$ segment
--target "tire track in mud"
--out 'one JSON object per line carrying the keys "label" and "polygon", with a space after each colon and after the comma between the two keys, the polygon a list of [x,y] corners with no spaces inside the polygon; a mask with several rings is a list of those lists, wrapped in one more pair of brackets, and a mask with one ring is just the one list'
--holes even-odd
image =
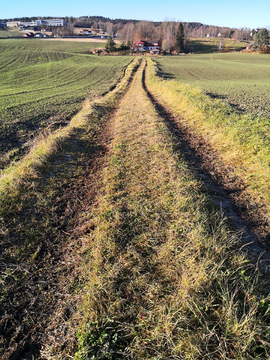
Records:
{"label": "tire track in mud", "polygon": [[247,200],[243,193],[245,189],[245,185],[243,181],[235,175],[233,169],[221,163],[217,153],[206,141],[203,137],[195,134],[182,124],[180,119],[173,115],[149,90],[147,86],[146,75],[146,65],[143,73],[142,82],[144,90],[158,113],[163,119],[168,129],[174,138],[175,144],[175,151],[180,150],[186,160],[189,167],[195,174],[195,175],[204,185],[209,195],[213,202],[224,214],[233,227],[241,232],[241,239],[243,243],[243,248],[254,261],[262,263],[262,268],[270,266],[270,242],[269,225],[267,221],[261,216],[261,212],[257,212],[257,207]]}

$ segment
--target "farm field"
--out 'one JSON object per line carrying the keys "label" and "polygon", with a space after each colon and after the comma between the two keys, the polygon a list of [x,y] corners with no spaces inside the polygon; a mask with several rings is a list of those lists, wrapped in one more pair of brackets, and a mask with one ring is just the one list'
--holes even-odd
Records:
{"label": "farm field", "polygon": [[[215,196],[198,175],[200,163],[195,156],[187,158],[193,150],[186,147],[181,130],[182,117],[175,110],[171,116],[156,98],[157,88],[169,85],[171,89],[162,88],[162,94],[167,96],[174,87],[171,82],[160,81],[156,76],[154,66],[150,59],[136,59],[127,68],[124,77],[114,90],[84,106],[65,128],[57,130],[42,141],[24,158],[0,177],[1,256],[0,311],[1,345],[0,354],[3,358],[66,359],[72,357],[77,360],[94,359],[166,359],[170,358],[205,359],[248,358],[267,359],[270,349],[268,340],[269,328],[269,297],[259,255],[262,250],[255,236],[244,231],[241,236],[234,224],[228,221],[214,201],[223,189],[215,187]],[[243,239],[249,243],[248,250],[243,250]],[[176,104],[182,99],[178,91]]]}
{"label": "farm field", "polygon": [[221,99],[232,106],[234,109],[270,118],[270,85],[269,81],[270,75],[270,64],[268,56],[250,54],[232,53],[217,53],[215,54],[204,54],[188,56],[160,58],[156,60],[159,68],[161,77],[175,79],[180,82],[200,87],[205,93],[214,98]]}
{"label": "farm field", "polygon": [[[87,55],[88,43],[56,42],[31,42],[11,42],[21,55],[21,62],[16,57],[16,49],[10,48],[13,55],[9,62],[2,62],[6,97],[23,96],[23,91],[15,93],[22,80],[28,95],[44,93],[44,112],[46,103],[56,112],[37,122],[36,139],[25,156],[10,164],[0,174],[0,355],[4,359],[165,359],[268,359],[270,353],[269,334],[270,312],[269,280],[270,252],[270,153],[269,120],[258,115],[237,111],[222,101],[204,94],[197,86],[184,84],[168,70],[161,79],[154,60],[143,57],[96,57]],[[173,59],[168,57],[157,61],[168,61],[167,69]],[[180,62],[193,57],[174,57]],[[72,87],[81,96],[73,97]],[[8,91],[8,81],[15,84]],[[21,134],[29,136],[26,127]],[[45,126],[53,131],[41,131]],[[178,80],[169,80],[170,74]]]}
{"label": "farm field", "polygon": [[220,42],[221,44],[223,49],[226,49],[231,51],[236,50],[241,50],[246,48],[247,43],[237,40],[226,38],[218,39],[220,38],[213,38],[209,37],[211,38],[190,38],[186,39],[186,48],[187,52],[204,53],[209,53],[216,52],[219,50]]}
{"label": "farm field", "polygon": [[1,41],[3,39],[8,39],[10,37],[23,38],[23,32],[18,30],[6,30],[0,29],[0,37]]}
{"label": "farm field", "polygon": [[0,132],[0,156],[20,147],[34,138],[44,128],[54,129],[60,126],[64,126],[70,119],[82,106],[82,101],[87,98],[91,100],[94,96],[98,96],[107,91],[123,76],[124,67],[132,60],[127,57],[96,57],[88,55],[89,49],[93,47],[100,47],[100,43],[61,42],[57,41],[45,41],[33,39],[24,39],[20,40],[1,40],[0,45]]}

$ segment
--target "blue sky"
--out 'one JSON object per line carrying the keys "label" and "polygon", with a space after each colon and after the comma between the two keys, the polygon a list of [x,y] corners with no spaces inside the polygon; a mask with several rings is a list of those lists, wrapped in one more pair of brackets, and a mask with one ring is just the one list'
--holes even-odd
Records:
{"label": "blue sky", "polygon": [[27,16],[53,16],[57,17],[70,16],[78,17],[85,15],[98,15],[113,18],[118,18],[148,20],[157,21],[170,20],[192,22],[200,22],[209,25],[237,27],[235,28],[248,27],[252,28],[270,26],[270,0],[219,0],[208,0],[204,1],[200,0],[187,0],[183,1],[175,0],[150,0],[146,1],[140,0],[136,1],[118,0],[114,1],[104,0],[93,1],[85,0],[56,0],[28,1],[14,0],[10,3],[4,0],[0,0],[2,4],[0,6],[0,18],[9,18]]}

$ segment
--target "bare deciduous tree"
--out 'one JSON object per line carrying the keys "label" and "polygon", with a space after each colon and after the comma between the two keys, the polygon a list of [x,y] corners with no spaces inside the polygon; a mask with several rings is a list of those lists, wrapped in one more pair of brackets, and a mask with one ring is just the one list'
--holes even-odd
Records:
{"label": "bare deciduous tree", "polygon": [[135,26],[132,22],[125,24],[121,30],[119,31],[121,40],[125,42],[126,43],[130,42],[131,43],[133,42],[135,31]]}

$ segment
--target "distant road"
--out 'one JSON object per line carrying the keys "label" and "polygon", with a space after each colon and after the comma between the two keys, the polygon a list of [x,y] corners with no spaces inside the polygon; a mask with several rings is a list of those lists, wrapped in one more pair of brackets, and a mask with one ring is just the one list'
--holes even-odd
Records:
{"label": "distant road", "polygon": [[[80,37],[70,37],[68,38],[64,37],[66,38],[45,38],[44,40],[65,41],[71,41],[88,42],[102,42],[106,43],[107,41],[107,39],[98,38]],[[115,43],[121,43],[121,41],[119,40],[114,39]]]}

